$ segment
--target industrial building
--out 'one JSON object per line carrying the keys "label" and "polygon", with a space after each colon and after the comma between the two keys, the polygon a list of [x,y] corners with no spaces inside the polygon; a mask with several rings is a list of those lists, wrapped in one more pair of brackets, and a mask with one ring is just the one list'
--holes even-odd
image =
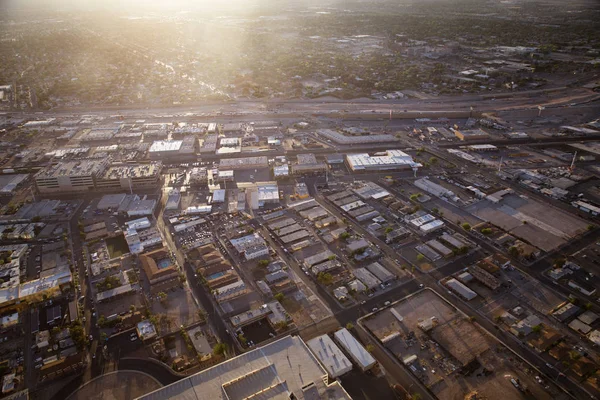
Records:
{"label": "industrial building", "polygon": [[256,210],[263,207],[268,204],[279,204],[280,200],[279,194],[279,190],[277,184],[259,184],[254,187],[246,188],[246,201],[251,209]]}
{"label": "industrial building", "polygon": [[371,355],[365,348],[346,328],[342,328],[334,333],[334,338],[340,345],[350,356],[363,372],[369,370],[376,364],[376,360]]}
{"label": "industrial building", "polygon": [[346,155],[346,162],[350,170],[355,172],[370,171],[393,170],[417,168],[422,166],[422,165],[414,161],[411,156],[399,150],[388,150],[382,153],[378,153],[372,156],[367,153],[357,154],[350,154]]}
{"label": "industrial building", "polygon": [[187,136],[181,140],[157,140],[153,142],[148,152],[149,158],[153,160],[180,158],[188,159],[196,155],[196,138],[193,136]]}
{"label": "industrial building", "polygon": [[341,133],[328,129],[317,129],[317,134],[338,144],[348,145],[357,144],[369,144],[391,142],[395,142],[399,139],[392,135],[386,134],[382,134],[354,136],[347,136]]}
{"label": "industrial building", "polygon": [[350,361],[327,334],[309,340],[306,344],[328,372],[329,376],[334,379],[345,374],[353,369],[352,363]]}
{"label": "industrial building", "polygon": [[162,400],[177,398],[193,400],[212,399],[316,399],[328,398],[339,400],[351,400],[349,396],[337,381],[327,385],[327,372],[299,336],[287,336],[268,344],[254,349],[140,397],[137,400]]}
{"label": "industrial building", "polygon": [[451,199],[456,198],[455,194],[451,191],[442,186],[431,181],[425,178],[422,178],[417,180],[413,183],[416,187],[424,191],[429,194],[433,195],[437,197],[445,197]]}
{"label": "industrial building", "polygon": [[295,175],[309,174],[320,173],[327,171],[327,165],[323,162],[318,162],[314,154],[311,153],[307,154],[298,154],[297,159],[297,163],[292,165],[292,173]]}
{"label": "industrial building", "polygon": [[264,168],[268,167],[268,158],[265,156],[261,156],[257,157],[233,158],[226,158],[220,159],[219,166],[219,170],[238,170],[251,169]]}
{"label": "industrial building", "polygon": [[466,286],[457,280],[453,278],[446,282],[446,286],[454,292],[456,293],[466,300],[471,300],[477,296],[477,294]]}
{"label": "industrial building", "polygon": [[162,165],[159,161],[146,164],[114,164],[109,167],[102,176],[97,179],[96,184],[96,188],[103,191],[118,190],[129,190],[152,188],[156,187],[160,184],[160,180]]}
{"label": "industrial building", "polygon": [[35,181],[37,189],[40,193],[53,193],[84,192],[94,190],[96,186],[96,181],[104,172],[108,165],[108,160],[86,159],[78,161],[61,162],[49,166],[39,171],[35,176]]}
{"label": "industrial building", "polygon": [[472,130],[462,130],[464,131],[454,130],[455,136],[462,141],[469,141],[484,140],[489,139],[490,135],[481,129],[476,129]]}

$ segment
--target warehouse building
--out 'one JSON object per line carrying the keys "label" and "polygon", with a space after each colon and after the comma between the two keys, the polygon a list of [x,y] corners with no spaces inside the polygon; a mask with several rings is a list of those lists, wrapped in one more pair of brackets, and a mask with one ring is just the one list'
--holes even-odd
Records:
{"label": "warehouse building", "polygon": [[265,156],[260,156],[258,157],[232,158],[221,159],[219,163],[219,170],[240,170],[251,169],[264,168],[268,167],[268,158]]}
{"label": "warehouse building", "polygon": [[97,181],[96,184],[97,189],[105,191],[114,190],[128,190],[141,189],[159,187],[162,165],[159,161],[146,164],[117,164],[111,165]]}
{"label": "warehouse building", "polygon": [[263,346],[254,348],[247,352],[142,396],[137,400],[163,400],[176,398],[192,400],[211,399],[322,399],[350,400],[350,396],[345,391],[337,380],[327,385],[328,373],[299,336],[287,336]]}
{"label": "warehouse building", "polygon": [[330,378],[334,379],[351,371],[353,367],[350,361],[328,335],[326,334],[312,339],[307,342],[307,345],[326,369]]}
{"label": "warehouse building", "polygon": [[40,171],[35,176],[35,181],[37,189],[40,193],[53,193],[84,192],[94,190],[96,186],[96,182],[106,169],[108,165],[108,160],[84,159],[85,160],[62,162],[48,166]]}
{"label": "warehouse building", "polygon": [[292,173],[295,175],[309,174],[320,173],[327,171],[327,166],[325,163],[317,161],[315,155],[311,153],[307,154],[297,154],[297,163],[292,165]]}
{"label": "warehouse building", "polygon": [[350,154],[346,155],[346,162],[350,170],[356,172],[368,171],[399,170],[408,169],[421,167],[422,165],[414,161],[411,156],[399,150],[388,150],[381,154],[377,154],[372,156],[367,153],[357,154]]}
{"label": "warehouse building", "polygon": [[335,339],[340,345],[350,356],[363,372],[368,370],[375,366],[376,361],[360,342],[345,328],[342,328],[334,333]]}

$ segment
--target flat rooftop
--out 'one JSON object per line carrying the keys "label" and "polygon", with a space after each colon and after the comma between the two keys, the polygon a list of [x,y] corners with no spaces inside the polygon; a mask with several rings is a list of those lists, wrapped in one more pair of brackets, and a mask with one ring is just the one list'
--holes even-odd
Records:
{"label": "flat rooftop", "polygon": [[314,382],[322,380],[327,374],[305,344],[299,337],[288,336],[276,341],[255,349],[191,376],[138,398],[145,400],[174,399],[226,399],[230,400],[251,398],[270,399],[289,399],[292,393],[299,399],[305,399],[302,388]]}
{"label": "flat rooftop", "polygon": [[87,176],[100,174],[105,168],[105,160],[87,160],[60,162],[50,166],[42,170],[36,175],[36,179],[43,179],[54,178],[62,176]]}
{"label": "flat rooftop", "polygon": [[103,179],[117,179],[129,177],[134,178],[152,177],[157,175],[160,171],[161,167],[161,163],[152,163],[148,164],[138,164],[116,165],[110,166],[103,176]]}
{"label": "flat rooftop", "polygon": [[159,140],[153,142],[148,152],[158,152],[177,151],[182,147],[183,141],[181,140]]}

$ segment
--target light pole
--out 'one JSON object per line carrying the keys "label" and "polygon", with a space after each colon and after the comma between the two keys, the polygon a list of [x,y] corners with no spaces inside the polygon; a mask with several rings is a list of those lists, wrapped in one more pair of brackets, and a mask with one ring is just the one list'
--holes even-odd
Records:
{"label": "light pole", "polygon": [[541,117],[542,110],[543,110],[546,108],[541,105],[538,105],[538,111],[539,109],[538,116],[539,117]]}

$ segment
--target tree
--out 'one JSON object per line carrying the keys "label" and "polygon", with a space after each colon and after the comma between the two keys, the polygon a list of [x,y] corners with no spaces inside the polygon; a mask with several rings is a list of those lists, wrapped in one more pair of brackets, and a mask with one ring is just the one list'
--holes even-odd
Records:
{"label": "tree", "polygon": [[587,229],[588,231],[592,231],[594,229],[594,225],[593,224],[589,224],[588,226],[587,224]]}
{"label": "tree", "polygon": [[535,333],[540,333],[543,329],[542,325],[541,324],[537,324],[539,325],[536,325],[532,327],[532,331]]}
{"label": "tree", "polygon": [[285,298],[284,294],[282,293],[277,293],[274,297],[275,299],[281,303]]}
{"label": "tree", "polygon": [[387,227],[384,232],[387,234],[393,231],[393,228],[391,227]]}
{"label": "tree", "polygon": [[419,253],[416,257],[417,261],[421,261],[420,262],[425,260],[425,256],[424,255]]}
{"label": "tree", "polygon": [[374,345],[371,343],[370,343],[366,345],[366,350],[370,353],[372,353],[375,349]]}
{"label": "tree", "polygon": [[330,285],[333,281],[333,278],[331,274],[329,273],[322,272],[318,274],[317,277],[318,282],[326,286]]}
{"label": "tree", "polygon": [[461,225],[463,229],[467,231],[471,230],[471,225],[468,223],[466,222]]}
{"label": "tree", "polygon": [[511,246],[508,250],[509,255],[510,255],[515,258],[520,256],[520,252],[519,249],[515,246]]}
{"label": "tree", "polygon": [[269,261],[264,259],[263,260],[259,260],[258,262],[258,266],[264,268],[268,266],[269,265]]}
{"label": "tree", "polygon": [[354,324],[353,326],[352,322],[348,322],[346,325],[346,329],[351,330],[354,328]]}
{"label": "tree", "polygon": [[39,216],[34,216],[31,220],[32,223],[36,223],[41,222],[41,217]]}
{"label": "tree", "polygon": [[87,343],[87,338],[84,331],[83,327],[79,321],[72,323],[69,329],[69,331],[71,338],[79,350],[83,350],[83,349]]}
{"label": "tree", "polygon": [[158,295],[159,300],[161,303],[165,303],[167,299],[168,296],[167,295],[165,292],[159,292]]}
{"label": "tree", "polygon": [[576,361],[581,358],[581,354],[578,352],[574,350],[573,350],[569,352],[569,356],[572,360]]}
{"label": "tree", "polygon": [[213,354],[216,356],[221,356],[225,354],[227,350],[227,346],[226,344],[221,342],[222,343],[217,343],[213,349]]}
{"label": "tree", "polygon": [[482,230],[481,228],[481,233],[485,235],[488,235],[492,233],[492,229],[490,228],[483,228]]}
{"label": "tree", "polygon": [[347,232],[343,232],[339,237],[344,240],[348,239],[350,236],[351,235]]}
{"label": "tree", "polygon": [[437,158],[432,156],[431,158],[430,156],[429,163],[432,165],[436,165],[438,163],[438,159]]}
{"label": "tree", "polygon": [[559,257],[554,260],[554,267],[558,268],[562,268],[565,264],[566,263],[566,259],[563,257]]}

